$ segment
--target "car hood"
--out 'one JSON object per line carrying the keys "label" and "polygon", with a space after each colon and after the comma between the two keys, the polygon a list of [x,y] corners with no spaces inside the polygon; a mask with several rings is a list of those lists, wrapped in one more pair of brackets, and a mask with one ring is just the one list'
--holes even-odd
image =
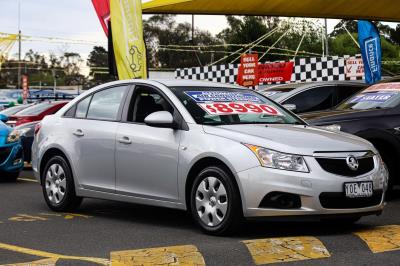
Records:
{"label": "car hood", "polygon": [[11,130],[11,128],[7,126],[7,125],[0,121],[0,136],[8,136],[8,135]]}
{"label": "car hood", "polygon": [[329,110],[314,112],[300,114],[300,117],[307,121],[310,125],[324,125],[332,123],[342,122],[343,121],[356,120],[364,118],[374,117],[383,115],[386,111],[385,109],[381,109],[377,110]]}
{"label": "car hood", "polygon": [[312,156],[316,152],[361,151],[370,150],[376,152],[374,147],[367,141],[350,134],[339,132],[334,132],[314,127],[299,125],[225,125],[223,126],[204,126],[204,131],[209,134],[227,138],[243,143],[265,147],[282,152],[289,153]]}

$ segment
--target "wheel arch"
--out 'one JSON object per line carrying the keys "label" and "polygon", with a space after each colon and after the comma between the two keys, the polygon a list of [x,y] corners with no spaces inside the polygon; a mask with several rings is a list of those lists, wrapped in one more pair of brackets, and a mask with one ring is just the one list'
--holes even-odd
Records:
{"label": "wheel arch", "polygon": [[224,168],[228,171],[228,174],[232,177],[237,190],[240,193],[240,197],[243,205],[242,190],[235,173],[229,165],[219,158],[212,156],[207,156],[198,159],[191,167],[186,177],[185,188],[185,200],[186,208],[190,210],[190,196],[191,188],[196,177],[202,170],[209,166],[220,166]]}
{"label": "wheel arch", "polygon": [[42,178],[44,169],[47,163],[51,158],[55,156],[59,156],[63,157],[66,161],[72,172],[73,172],[73,170],[71,166],[69,158],[67,156],[63,150],[57,147],[52,147],[47,150],[46,150],[41,158],[38,171],[40,175],[40,183],[42,183]]}

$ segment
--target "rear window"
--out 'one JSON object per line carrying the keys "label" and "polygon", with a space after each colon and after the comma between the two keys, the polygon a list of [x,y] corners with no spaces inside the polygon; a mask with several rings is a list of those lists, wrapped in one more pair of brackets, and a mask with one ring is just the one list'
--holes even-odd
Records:
{"label": "rear window", "polygon": [[47,110],[55,105],[55,103],[47,102],[43,103],[41,103],[25,109],[17,113],[16,114],[16,115],[21,116],[35,116],[40,114]]}
{"label": "rear window", "polygon": [[27,108],[27,106],[22,105],[20,106],[11,107],[0,112],[0,114],[3,114],[9,116],[13,115]]}

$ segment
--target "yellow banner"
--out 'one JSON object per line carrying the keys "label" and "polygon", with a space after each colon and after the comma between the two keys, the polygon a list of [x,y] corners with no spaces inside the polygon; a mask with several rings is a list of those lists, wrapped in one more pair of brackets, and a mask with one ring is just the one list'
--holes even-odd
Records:
{"label": "yellow banner", "polygon": [[143,36],[142,17],[141,0],[112,0],[110,3],[111,19],[112,35],[115,57],[119,79],[121,80],[128,79],[147,78],[146,51]]}

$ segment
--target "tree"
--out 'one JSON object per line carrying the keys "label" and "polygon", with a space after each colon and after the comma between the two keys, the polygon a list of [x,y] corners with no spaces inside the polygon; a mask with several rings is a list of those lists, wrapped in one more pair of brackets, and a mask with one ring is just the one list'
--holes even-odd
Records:
{"label": "tree", "polygon": [[[176,23],[174,15],[155,15],[144,21],[144,35],[147,47],[148,61],[149,68],[172,68],[189,67],[208,64],[220,56],[222,54],[216,54],[214,55],[201,49],[200,46],[207,45],[222,44],[219,40],[211,35],[209,32],[195,29],[194,39],[192,41],[192,25],[188,23]],[[191,46],[199,46],[198,50],[191,48]]]}
{"label": "tree", "polygon": [[90,73],[88,74],[92,77],[91,81],[95,84],[99,84],[115,80],[115,76],[109,75],[108,70],[109,63],[108,62],[108,54],[107,50],[103,47],[99,46],[94,46],[92,51],[90,53],[87,60],[87,64],[90,68]]}

